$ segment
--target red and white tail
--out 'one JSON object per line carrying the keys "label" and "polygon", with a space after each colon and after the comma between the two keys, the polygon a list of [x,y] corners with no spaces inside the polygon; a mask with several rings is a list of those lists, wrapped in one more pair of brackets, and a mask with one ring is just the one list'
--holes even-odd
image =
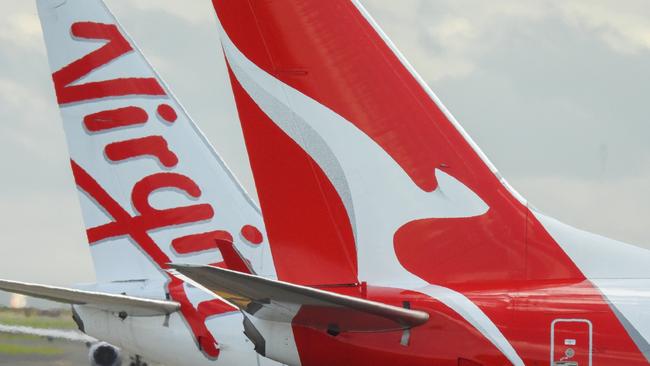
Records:
{"label": "red and white tail", "polygon": [[257,273],[273,276],[274,272],[263,223],[258,209],[161,79],[100,0],[37,0],[58,102],[68,143],[73,173],[78,189],[89,242],[99,282],[141,279],[166,279],[165,269],[170,262],[213,264],[223,261],[214,238],[232,240],[240,252],[249,260]]}
{"label": "red and white tail", "polygon": [[506,182],[356,0],[311,1],[237,1],[213,0],[249,155],[279,279],[311,285],[356,283],[362,281],[393,283],[413,280],[413,274],[429,283],[461,283],[472,280],[495,281],[532,276],[544,278],[577,273],[560,248],[550,240],[526,208],[526,203]]}

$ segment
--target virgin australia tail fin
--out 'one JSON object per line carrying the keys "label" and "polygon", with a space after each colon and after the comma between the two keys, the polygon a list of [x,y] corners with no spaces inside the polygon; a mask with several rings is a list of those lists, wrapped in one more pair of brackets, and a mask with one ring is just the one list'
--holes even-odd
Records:
{"label": "virgin australia tail fin", "polygon": [[223,260],[213,239],[218,238],[230,240],[251,263],[257,273],[273,276],[274,272],[264,226],[258,209],[171,92],[106,7],[101,0],[37,0],[38,7],[58,102],[68,143],[72,169],[78,190],[89,243],[99,282],[141,279],[167,279],[164,269],[169,262],[178,261],[205,264],[219,263]]}

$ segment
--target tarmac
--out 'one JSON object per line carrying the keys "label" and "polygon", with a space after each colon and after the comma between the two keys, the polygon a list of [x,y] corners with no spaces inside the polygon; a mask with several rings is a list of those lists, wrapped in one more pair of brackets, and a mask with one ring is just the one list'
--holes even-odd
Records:
{"label": "tarmac", "polygon": [[76,326],[71,318],[71,314],[68,310],[54,309],[49,310],[0,308],[0,366],[86,366],[90,364],[88,357],[88,343],[95,340],[76,330]]}
{"label": "tarmac", "polygon": [[[14,309],[0,307],[0,366],[84,366],[91,365],[88,354],[90,345],[98,341],[78,331],[76,325],[72,320],[71,312],[60,308],[47,310],[30,308]],[[137,362],[128,355],[123,354],[122,366],[143,366],[151,363]]]}
{"label": "tarmac", "polygon": [[78,342],[73,342],[62,340],[33,336],[0,334],[0,366],[86,366],[90,364],[88,357],[88,349],[85,344]]}

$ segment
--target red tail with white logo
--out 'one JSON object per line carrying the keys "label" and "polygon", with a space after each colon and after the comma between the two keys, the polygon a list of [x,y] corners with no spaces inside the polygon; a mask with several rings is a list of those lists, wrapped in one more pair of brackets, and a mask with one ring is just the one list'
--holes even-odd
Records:
{"label": "red tail with white logo", "polygon": [[[622,336],[616,347],[630,354],[637,364],[645,361],[635,346],[643,343],[625,332],[621,308],[615,313],[590,276],[590,260],[568,240],[560,244],[556,240],[567,233],[527,207],[527,203],[506,182],[356,0],[301,1],[238,1],[212,0],[218,16],[222,42],[279,279],[305,285],[360,284],[419,290],[454,311],[458,321],[482,336],[513,365],[532,364],[549,356],[543,346],[548,340],[549,315],[542,310],[516,313],[523,328],[511,322],[511,303],[503,306],[484,300],[479,289],[498,289],[524,297],[547,296],[553,299],[557,318],[571,313],[576,290],[563,287],[567,283],[580,284],[581,296],[601,328]],[[328,364],[323,360],[339,353],[311,347],[319,335],[294,326],[295,339],[303,364]],[[648,253],[618,247],[626,256],[616,256],[618,263],[627,263],[636,256],[648,259]],[[447,339],[446,350],[460,354],[465,335]],[[376,365],[388,360],[366,353],[357,361]],[[562,283],[553,289],[542,289],[549,283]],[[486,364],[505,364],[506,360],[493,360]],[[647,277],[647,269],[634,272]],[[375,342],[376,349],[387,349]]]}
{"label": "red tail with white logo", "polygon": [[307,284],[354,283],[359,279],[392,282],[399,281],[404,269],[436,283],[456,283],[476,279],[496,281],[522,277],[551,278],[580,275],[561,250],[553,243],[533,235],[533,254],[526,265],[526,232],[536,234],[538,223],[528,213],[525,202],[510,188],[476,146],[359,5],[353,1],[327,1],[236,2],[215,0],[214,4],[222,27],[222,42],[232,74],[232,81],[261,202],[280,278]]}

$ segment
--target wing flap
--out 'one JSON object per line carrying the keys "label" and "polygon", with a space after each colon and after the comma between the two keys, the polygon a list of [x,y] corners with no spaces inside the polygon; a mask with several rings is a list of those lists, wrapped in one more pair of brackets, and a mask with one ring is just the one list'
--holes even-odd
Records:
{"label": "wing flap", "polygon": [[150,316],[165,315],[173,313],[180,309],[180,304],[176,302],[161,300],[155,300],[123,295],[87,291],[44,285],[5,280],[0,280],[0,290],[6,291],[58,302],[76,305],[85,305],[95,307],[104,310],[116,312],[125,312],[132,316]]}
{"label": "wing flap", "polygon": [[284,322],[321,329],[356,332],[377,332],[411,328],[422,324],[429,319],[428,313],[399,307],[377,302],[322,290],[269,279],[216,267],[195,265],[170,264],[175,274],[204,289],[223,298],[247,313],[261,319]]}

